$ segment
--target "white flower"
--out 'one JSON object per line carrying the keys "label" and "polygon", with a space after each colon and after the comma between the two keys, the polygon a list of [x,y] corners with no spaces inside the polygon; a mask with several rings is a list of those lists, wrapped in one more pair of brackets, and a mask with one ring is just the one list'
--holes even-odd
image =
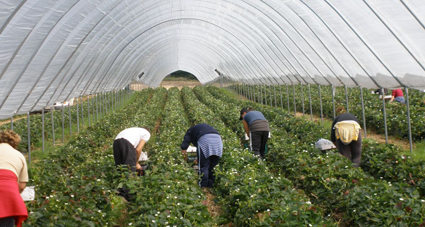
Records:
{"label": "white flower", "polygon": [[152,223],[155,223],[155,220],[152,220]]}
{"label": "white flower", "polygon": [[133,223],[129,223],[129,226],[133,225],[131,224]]}
{"label": "white flower", "polygon": [[306,204],[311,204],[311,202],[309,201],[307,201]]}
{"label": "white flower", "polygon": [[399,199],[402,201],[405,199],[401,198]]}

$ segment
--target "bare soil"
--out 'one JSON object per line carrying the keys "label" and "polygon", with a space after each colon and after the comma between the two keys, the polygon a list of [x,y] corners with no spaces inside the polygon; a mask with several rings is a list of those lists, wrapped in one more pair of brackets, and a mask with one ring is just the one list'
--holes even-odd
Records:
{"label": "bare soil", "polygon": [[205,206],[206,205],[208,210],[212,217],[216,217],[220,215],[221,211],[221,208],[217,205],[215,204],[214,200],[215,196],[212,194],[210,192],[207,188],[204,188],[203,190],[205,194],[207,199],[204,202]]}
{"label": "bare soil", "polygon": [[[2,125],[10,123],[10,119],[6,119],[8,120],[3,120],[0,122],[0,126],[2,126]],[[22,116],[22,117],[13,118],[13,122],[18,121],[16,120],[26,119],[27,117],[26,116]]]}
{"label": "bare soil", "polygon": [[[203,188],[203,190],[205,194],[207,199],[204,202],[203,200],[203,204],[207,206],[208,211],[213,218],[216,217],[220,216],[222,213],[221,207],[214,202],[214,200],[215,196],[206,188]],[[223,224],[219,226],[221,227],[231,227],[235,226],[231,223],[226,223],[228,224]]]}
{"label": "bare soil", "polygon": [[178,87],[176,88],[180,89],[185,86],[192,88],[196,86],[201,86],[202,84],[198,81],[162,81],[160,85],[160,87],[164,87],[164,88],[168,89],[172,87]]}

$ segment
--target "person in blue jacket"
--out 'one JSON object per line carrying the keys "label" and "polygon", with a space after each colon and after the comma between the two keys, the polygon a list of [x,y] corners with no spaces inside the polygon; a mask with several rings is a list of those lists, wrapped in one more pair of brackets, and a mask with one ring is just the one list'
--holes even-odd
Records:
{"label": "person in blue jacket", "polygon": [[243,108],[240,112],[240,120],[243,120],[243,125],[246,133],[250,140],[251,151],[253,151],[255,155],[262,157],[260,158],[265,158],[266,144],[268,140],[270,131],[269,124],[265,117],[261,112],[253,110],[249,108]]}
{"label": "person in blue jacket", "polygon": [[213,171],[214,167],[218,164],[219,161],[222,156],[223,146],[222,140],[218,132],[211,126],[207,124],[203,123],[202,124],[198,124],[189,128],[186,133],[183,141],[181,145],[182,153],[187,160],[187,149],[191,143],[197,148],[198,159],[198,172],[201,176],[200,187],[205,187],[212,188],[215,178]]}

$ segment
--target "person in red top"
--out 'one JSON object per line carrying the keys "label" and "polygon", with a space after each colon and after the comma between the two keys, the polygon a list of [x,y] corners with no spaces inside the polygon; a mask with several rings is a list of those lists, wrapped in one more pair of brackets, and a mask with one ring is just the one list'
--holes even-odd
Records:
{"label": "person in red top", "polygon": [[391,104],[394,101],[399,102],[404,104],[405,103],[405,99],[404,98],[402,89],[394,89],[392,92],[392,96],[390,102]]}
{"label": "person in red top", "polygon": [[21,140],[19,135],[11,130],[0,131],[0,227],[11,227],[15,225],[19,227],[22,226],[22,222],[28,218],[28,212],[26,206],[20,194],[25,188],[28,181],[28,177],[27,164],[24,156],[16,149]]}

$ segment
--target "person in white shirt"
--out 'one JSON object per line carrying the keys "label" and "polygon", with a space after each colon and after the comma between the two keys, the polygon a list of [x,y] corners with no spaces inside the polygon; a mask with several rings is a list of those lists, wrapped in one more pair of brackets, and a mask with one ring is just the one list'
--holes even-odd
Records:
{"label": "person in white shirt", "polygon": [[[149,129],[142,127],[131,127],[133,128],[128,128],[120,132],[116,137],[113,144],[113,151],[115,166],[121,166],[123,165],[129,167],[130,171],[135,172],[142,169],[138,161],[141,155],[143,148],[150,138],[150,133]],[[130,190],[124,186],[117,189],[117,195],[124,197],[128,201],[134,201],[135,194],[130,192]]]}
{"label": "person in white shirt", "polygon": [[122,165],[126,165],[130,167],[131,171],[135,172],[137,170],[143,169],[138,162],[143,148],[150,138],[150,132],[147,128],[141,127],[131,127],[133,128],[128,128],[120,132],[116,137],[113,144],[113,153],[116,166]]}

